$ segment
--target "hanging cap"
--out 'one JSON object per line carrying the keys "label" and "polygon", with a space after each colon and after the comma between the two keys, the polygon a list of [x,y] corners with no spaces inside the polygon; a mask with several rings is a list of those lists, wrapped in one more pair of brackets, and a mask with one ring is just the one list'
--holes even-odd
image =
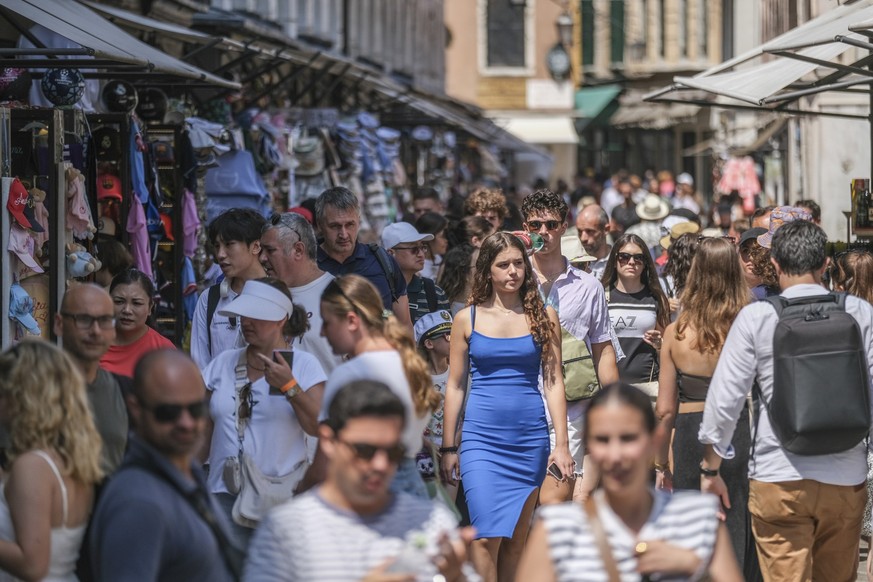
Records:
{"label": "hanging cap", "polygon": [[10,297],[9,318],[18,321],[31,335],[40,335],[41,331],[33,315],[34,308],[34,304],[33,300],[24,289],[17,283],[13,283],[10,288]]}
{"label": "hanging cap", "polygon": [[28,203],[28,192],[24,186],[18,178],[14,178],[10,187],[9,196],[7,203],[7,208],[17,222],[22,226],[26,228],[32,228],[32,225],[24,213],[24,210]]}

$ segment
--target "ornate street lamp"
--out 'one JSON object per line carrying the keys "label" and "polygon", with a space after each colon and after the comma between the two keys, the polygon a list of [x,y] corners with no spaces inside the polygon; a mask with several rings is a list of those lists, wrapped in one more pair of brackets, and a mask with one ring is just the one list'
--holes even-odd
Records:
{"label": "ornate street lamp", "polygon": [[565,9],[556,21],[556,27],[558,34],[559,42],[550,49],[546,56],[547,62],[547,67],[552,77],[557,81],[562,81],[566,79],[570,76],[571,68],[571,59],[566,47],[572,47],[573,41],[573,20],[571,16],[567,11],[565,5]]}

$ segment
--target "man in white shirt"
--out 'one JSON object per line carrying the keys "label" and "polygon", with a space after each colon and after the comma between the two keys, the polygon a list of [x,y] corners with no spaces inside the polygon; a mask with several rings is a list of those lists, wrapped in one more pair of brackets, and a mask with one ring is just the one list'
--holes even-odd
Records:
{"label": "man in white shirt", "polygon": [[391,494],[389,486],[405,451],[402,441],[405,411],[404,403],[385,384],[369,381],[356,381],[340,389],[330,403],[327,417],[319,428],[321,448],[328,461],[327,478],[320,486],[274,509],[261,524],[250,546],[244,579],[248,581],[266,581],[399,580],[438,579],[463,581],[478,578],[470,565],[465,562],[472,531],[457,532],[456,518],[444,505],[403,493]]}
{"label": "man in white shirt", "polygon": [[[728,335],[708,392],[699,438],[705,449],[701,470],[701,490],[719,495],[728,508],[726,487],[718,472],[723,458],[733,458],[731,441],[740,413],[756,380],[762,397],[754,400],[755,425],[749,465],[749,508],[762,571],[767,581],[822,580],[856,580],[861,522],[865,506],[866,456],[869,446],[862,441],[849,450],[830,455],[799,455],[787,451],[775,434],[765,402],[772,402],[774,382],[773,340],[778,318],[775,309],[766,302],[756,302],[745,307],[737,317]],[[819,227],[804,219],[782,225],[772,237],[771,257],[776,269],[783,297],[788,299],[827,294],[820,280],[829,263],[824,249],[828,238]],[[845,302],[846,311],[858,322],[869,368],[873,360],[873,305],[849,295]]]}
{"label": "man in white shirt", "polygon": [[590,273],[599,280],[605,268],[612,247],[607,240],[607,235],[609,231],[609,217],[606,211],[595,203],[585,207],[576,218],[576,226],[581,245],[586,254],[593,256],[596,260],[590,265]]}

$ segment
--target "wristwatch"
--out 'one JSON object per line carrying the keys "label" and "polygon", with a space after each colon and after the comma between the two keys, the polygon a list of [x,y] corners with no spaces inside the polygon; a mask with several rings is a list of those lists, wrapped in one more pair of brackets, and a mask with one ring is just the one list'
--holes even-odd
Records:
{"label": "wristwatch", "polygon": [[715,477],[719,475],[719,469],[711,469],[704,467],[701,463],[700,468],[700,475],[708,477]]}
{"label": "wristwatch", "polygon": [[296,382],[295,385],[284,393],[287,400],[291,400],[298,395],[303,392],[302,388]]}

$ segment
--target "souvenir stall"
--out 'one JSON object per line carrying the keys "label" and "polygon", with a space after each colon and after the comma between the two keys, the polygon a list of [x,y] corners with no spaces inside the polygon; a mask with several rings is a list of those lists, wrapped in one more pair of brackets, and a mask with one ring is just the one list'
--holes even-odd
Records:
{"label": "souvenir stall", "polygon": [[0,159],[2,204],[7,210],[0,221],[0,235],[7,243],[7,260],[0,262],[0,305],[7,316],[0,319],[0,344],[4,347],[31,334],[53,340],[52,322],[66,288],[76,280],[107,285],[116,272],[132,265],[154,278],[158,291],[155,325],[159,331],[179,345],[183,336],[185,295],[195,290],[193,270],[185,262],[193,254],[199,221],[196,211],[185,213],[186,202],[193,201],[184,178],[183,169],[197,166],[190,144],[184,148],[184,117],[172,116],[163,86],[185,98],[194,86],[203,90],[216,85],[236,89],[239,85],[203,72],[135,39],[78,3],[49,0],[38,4],[0,10]]}

